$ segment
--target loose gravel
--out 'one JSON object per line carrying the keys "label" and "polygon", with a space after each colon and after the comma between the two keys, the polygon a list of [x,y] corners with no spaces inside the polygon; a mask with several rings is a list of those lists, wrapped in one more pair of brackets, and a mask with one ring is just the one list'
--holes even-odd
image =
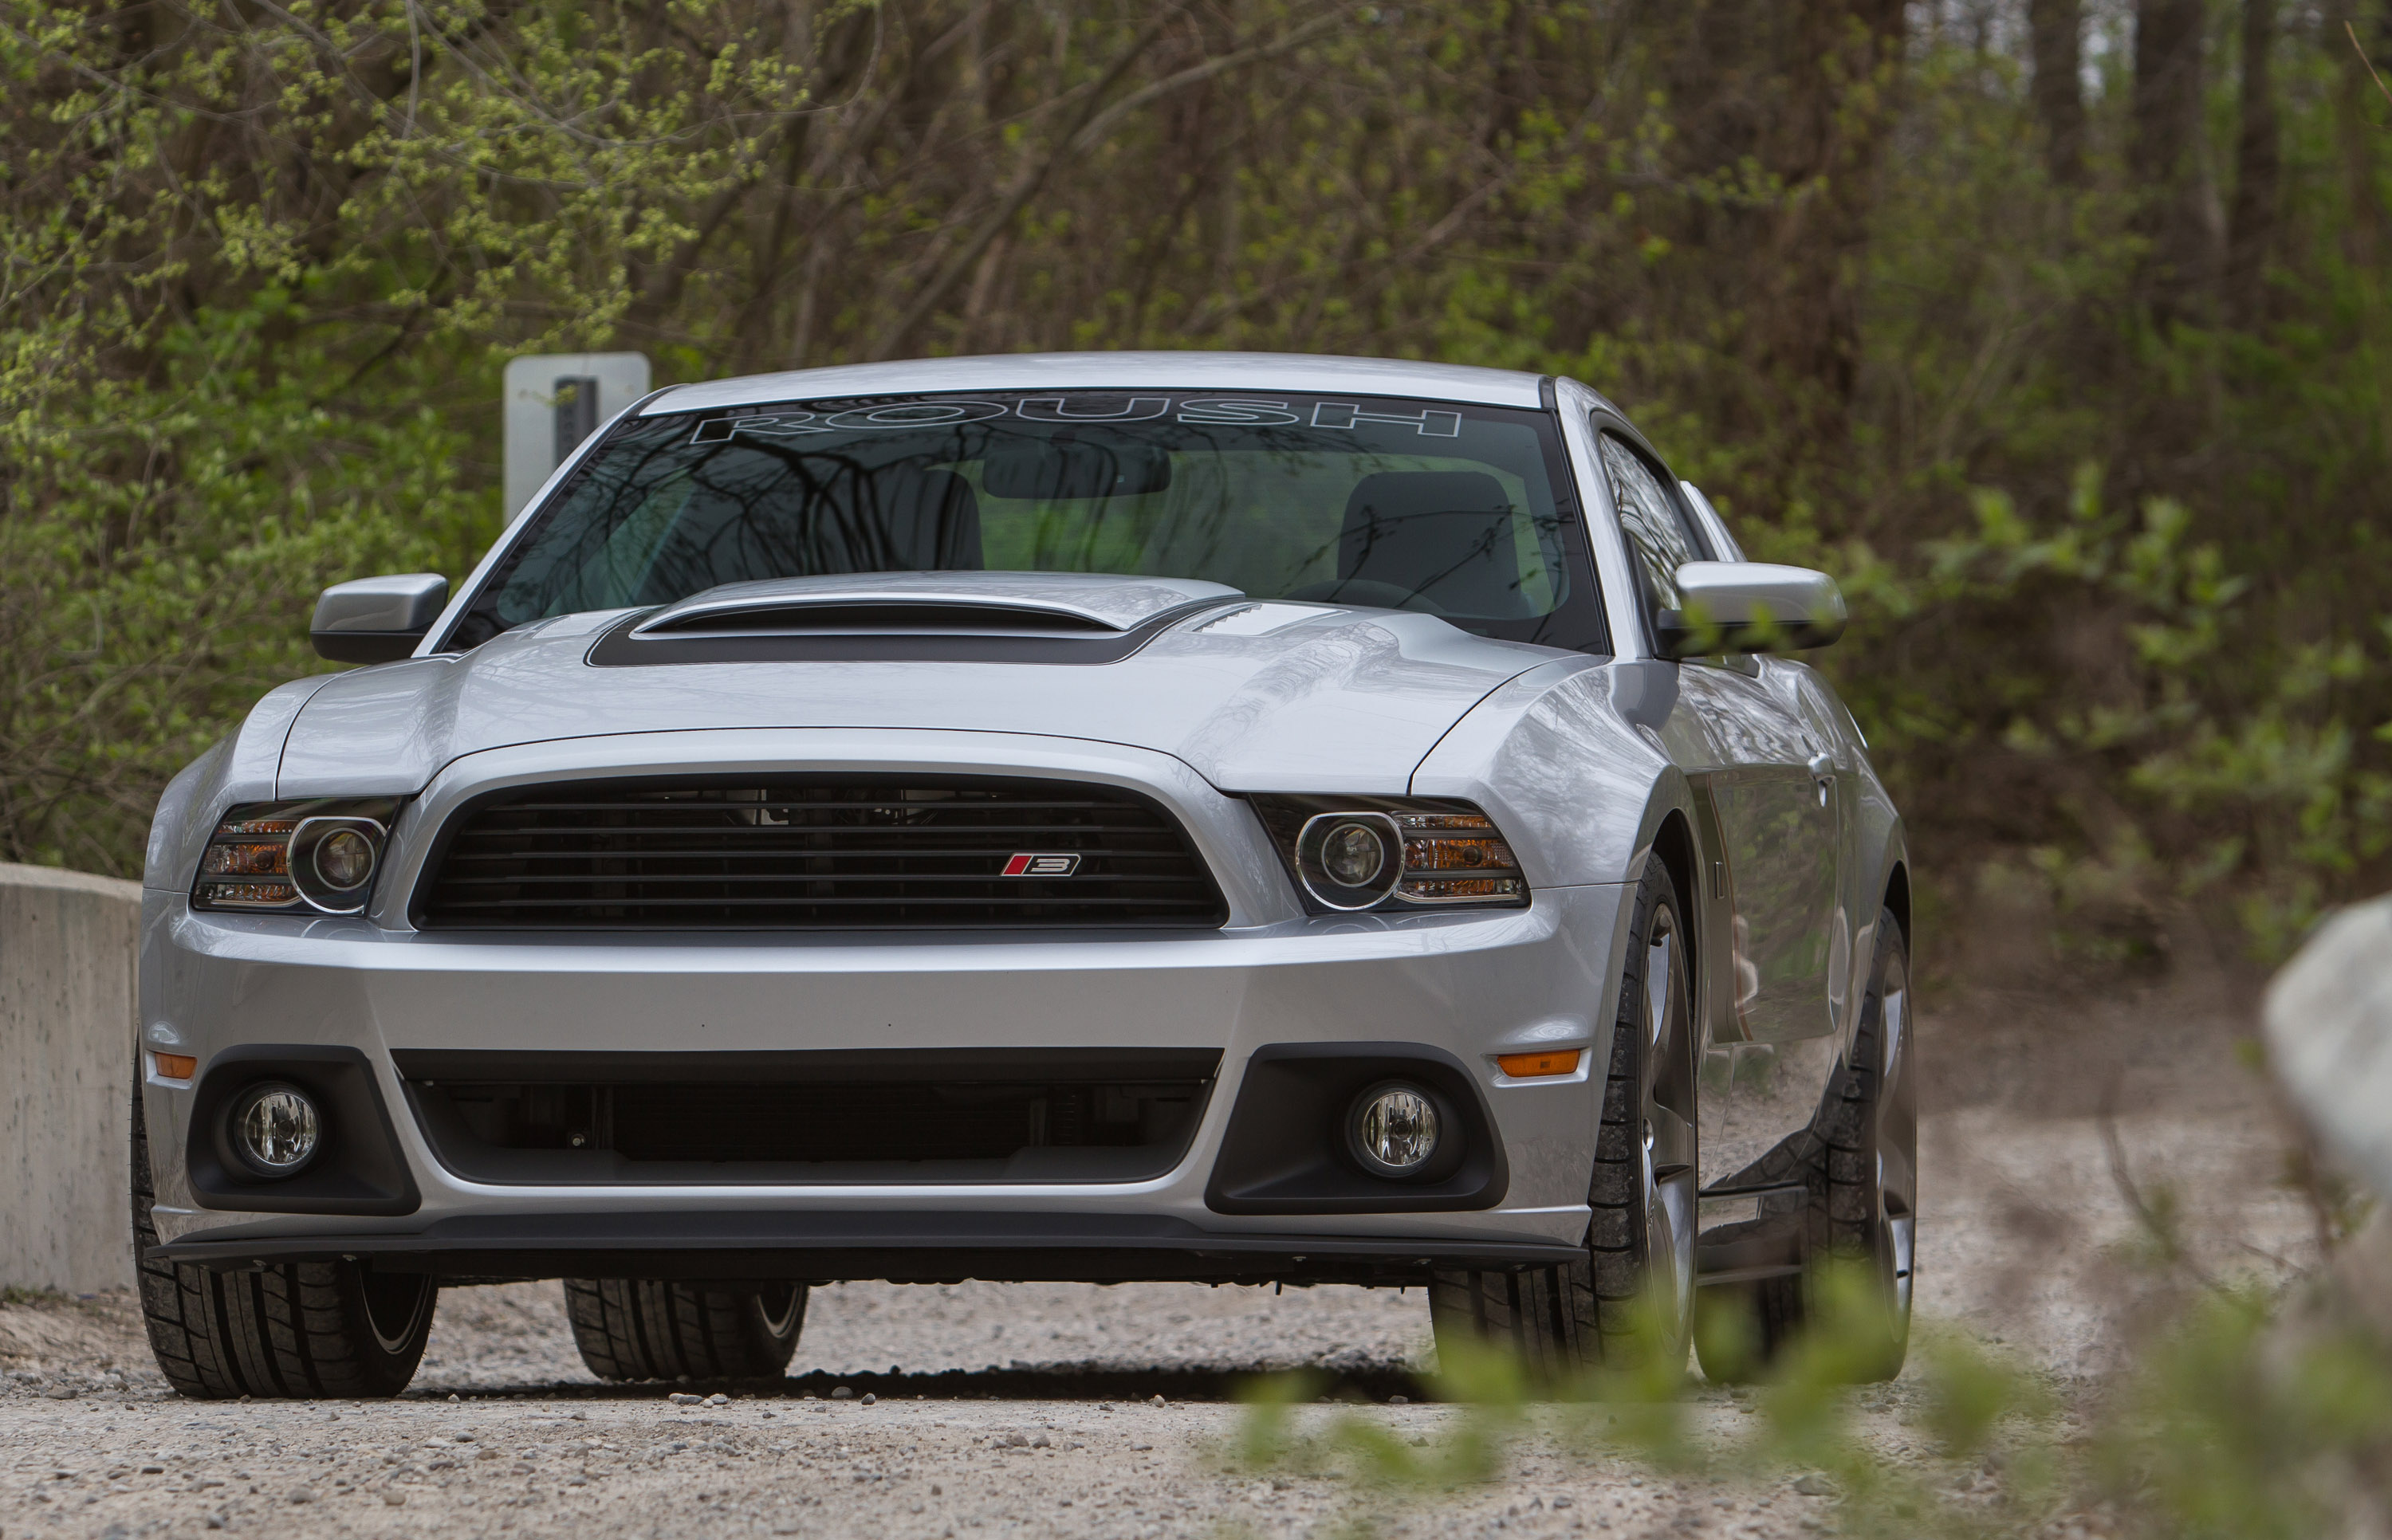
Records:
{"label": "loose gravel", "polygon": [[[0,1303],[0,1536],[570,1535],[572,1540],[708,1534],[864,1537],[1327,1535],[1366,1515],[1386,1535],[1655,1534],[1796,1540],[1834,1527],[1834,1493],[1814,1476],[1780,1470],[1729,1483],[1673,1481],[1530,1428],[1496,1482],[1432,1497],[1395,1497],[1337,1474],[1261,1474],[1230,1457],[1242,1413],[1227,1398],[1243,1374],[1298,1365],[1321,1371],[1351,1405],[1303,1407],[1298,1421],[1361,1414],[1405,1441],[1433,1441],[1458,1412],[1422,1402],[1432,1352],[1421,1291],[1131,1286],[852,1284],[815,1290],[792,1378],[774,1395],[723,1395],[711,1387],[604,1387],[579,1365],[553,1283],[447,1290],[421,1375],[392,1403],[191,1403],[172,1395],[150,1364],[129,1295]],[[2104,1101],[2138,1183],[2170,1186],[2212,1264],[2276,1277],[2316,1260],[2308,1211],[2273,1181],[2285,1144],[2260,1081],[2236,1062],[2242,1001],[2205,996],[2074,1004],[2066,1038],[2028,1002],[1988,997],[1939,1021],[1929,1045],[1919,1308],[1925,1322],[1962,1323],[2063,1380],[2107,1367],[2138,1290],[2121,1249],[2132,1224],[2101,1135]],[[1862,1427],[1890,1453],[1909,1452],[1899,1418],[1919,1393],[1909,1379],[1860,1394]],[[1750,1399],[1698,1384],[1689,1393],[1698,1434],[1725,1440],[1750,1413]]]}

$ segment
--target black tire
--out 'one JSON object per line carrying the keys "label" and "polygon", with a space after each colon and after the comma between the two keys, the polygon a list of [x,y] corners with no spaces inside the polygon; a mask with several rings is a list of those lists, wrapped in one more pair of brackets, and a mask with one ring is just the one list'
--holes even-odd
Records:
{"label": "black tire", "polygon": [[1752,1378],[1765,1370],[1821,1314],[1819,1259],[1838,1272],[1838,1285],[1854,1291],[1835,1319],[1841,1337],[1832,1346],[1834,1359],[1856,1382],[1881,1381],[1897,1377],[1906,1357],[1915,1274],[1917,1111],[1906,937],[1889,909],[1880,912],[1869,978],[1852,1053],[1834,1076],[1807,1136],[1788,1144],[1795,1156],[1789,1174],[1806,1189],[1802,1226],[1812,1266],[1801,1275],[1705,1292],[1705,1328],[1697,1339],[1706,1376],[1724,1382]]}
{"label": "black tire", "polygon": [[1467,1341],[1497,1345],[1515,1355],[1532,1376],[1551,1379],[1591,1368],[1627,1369],[1657,1365],[1671,1376],[1683,1372],[1692,1326],[1695,1202],[1698,1167],[1696,1071],[1698,1030],[1692,1006],[1689,937],[1672,878],[1658,859],[1649,861],[1639,886],[1612,1036],[1589,1200],[1592,1211],[1585,1261],[1523,1272],[1436,1272],[1428,1288],[1433,1328],[1439,1345]]}
{"label": "black tire", "polygon": [[783,1378],[801,1332],[808,1294],[806,1284],[738,1285],[663,1280],[566,1279],[566,1302],[577,1346],[591,1371],[609,1381],[751,1381]]}
{"label": "black tire", "polygon": [[149,1260],[158,1241],[151,1212],[154,1193],[141,1085],[136,1075],[131,1099],[130,1192],[139,1292],[147,1334],[161,1370],[178,1393],[195,1399],[254,1397],[358,1399],[395,1396],[410,1382],[424,1350],[436,1300],[436,1281],[427,1274],[374,1273],[353,1262],[288,1263],[230,1273]]}

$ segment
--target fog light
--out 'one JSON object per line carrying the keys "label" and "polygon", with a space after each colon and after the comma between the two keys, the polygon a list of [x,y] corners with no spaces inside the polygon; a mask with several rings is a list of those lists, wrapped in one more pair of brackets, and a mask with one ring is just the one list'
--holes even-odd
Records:
{"label": "fog light", "polygon": [[1442,1128],[1436,1100],[1421,1088],[1401,1082],[1391,1082],[1367,1090],[1356,1101],[1348,1130],[1354,1153],[1367,1170],[1381,1176],[1406,1177],[1418,1174],[1436,1153]]}
{"label": "fog light", "polygon": [[258,1174],[277,1179],[295,1174],[308,1164],[319,1148],[319,1119],[314,1103],[304,1092],[288,1084],[270,1082],[252,1088],[236,1100],[230,1114],[231,1145],[243,1160]]}

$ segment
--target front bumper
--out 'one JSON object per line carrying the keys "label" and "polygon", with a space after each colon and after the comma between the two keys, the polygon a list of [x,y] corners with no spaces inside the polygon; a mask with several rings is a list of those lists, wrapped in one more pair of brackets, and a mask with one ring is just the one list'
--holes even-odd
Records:
{"label": "front bumper", "polygon": [[[199,1199],[185,1167],[195,1082],[161,1080],[143,1055],[162,1258],[220,1264],[346,1254],[455,1276],[668,1275],[935,1278],[1356,1277],[1414,1275],[1426,1265],[1530,1266],[1580,1253],[1602,1074],[1626,888],[1609,885],[1539,889],[1528,910],[1304,918],[1254,886],[1276,878],[1276,861],[1249,809],[1188,777],[1133,763],[1115,770],[1174,806],[1230,889],[1232,924],[1221,931],[1003,935],[503,936],[415,932],[389,917],[311,920],[195,913],[179,891],[146,894],[142,988],[145,1041],[202,1061],[258,1043],[318,1044],[361,1053],[421,1203],[405,1215],[265,1214]],[[1183,1156],[1164,1174],[1138,1181],[537,1184],[470,1180],[443,1165],[413,1111],[394,1056],[432,1052],[783,1054],[804,1050],[1112,1050],[1146,1045],[1219,1050],[1217,1081]],[[1456,1063],[1483,1096],[1509,1177],[1492,1207],[1430,1212],[1223,1213],[1206,1195],[1249,1067],[1259,1052],[1288,1044],[1410,1044]],[[1575,1045],[1592,1049],[1572,1076],[1514,1081],[1494,1064],[1497,1053]]]}

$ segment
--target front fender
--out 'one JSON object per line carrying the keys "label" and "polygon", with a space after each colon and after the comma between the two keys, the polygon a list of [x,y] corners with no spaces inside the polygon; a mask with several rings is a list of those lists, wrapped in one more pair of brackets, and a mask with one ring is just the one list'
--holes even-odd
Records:
{"label": "front fender", "polygon": [[179,892],[190,890],[202,851],[224,809],[235,803],[273,800],[284,746],[301,707],[335,675],[326,674],[292,680],[267,692],[231,734],[213,745],[170,781],[155,809],[145,853],[143,887]]}
{"label": "front fender", "polygon": [[1637,703],[1619,699],[1620,686],[1641,687],[1637,676],[1615,677],[1614,667],[1600,659],[1568,658],[1543,665],[1503,684],[1464,716],[1417,767],[1410,781],[1412,796],[1459,797],[1478,803],[1513,844],[1531,887],[1633,882],[1662,822],[1673,809],[1693,817],[1694,802],[1685,778],[1649,732],[1628,716]]}

